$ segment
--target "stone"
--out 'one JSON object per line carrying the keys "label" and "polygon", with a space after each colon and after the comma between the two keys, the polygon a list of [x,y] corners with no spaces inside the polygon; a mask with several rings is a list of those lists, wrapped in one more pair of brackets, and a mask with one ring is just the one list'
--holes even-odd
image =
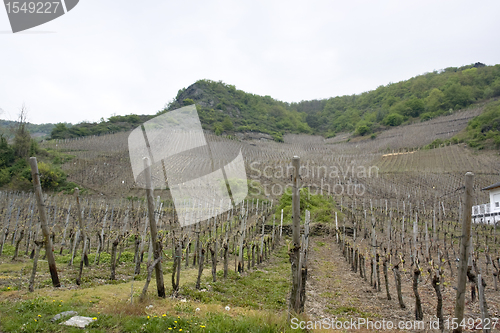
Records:
{"label": "stone", "polygon": [[72,326],[82,328],[84,328],[89,324],[94,321],[92,318],[88,317],[79,316],[75,316],[66,321],[61,323],[61,325]]}
{"label": "stone", "polygon": [[78,313],[75,311],[66,311],[61,313],[60,313],[54,316],[51,320],[51,322],[54,322],[64,317],[71,316],[76,316]]}

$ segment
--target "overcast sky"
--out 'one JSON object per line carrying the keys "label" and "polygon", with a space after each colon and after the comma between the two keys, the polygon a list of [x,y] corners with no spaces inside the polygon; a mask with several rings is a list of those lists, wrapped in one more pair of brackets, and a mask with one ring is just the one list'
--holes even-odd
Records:
{"label": "overcast sky", "polygon": [[97,121],[115,114],[154,114],[175,97],[178,91],[200,79],[221,80],[244,91],[289,102],[356,94],[434,70],[480,62],[491,65],[500,63],[499,19],[500,1],[348,1],[143,1],[115,1],[81,0],[75,8],[60,18],[22,33],[12,34],[6,11],[0,7],[0,107],[3,111],[0,118],[14,120],[23,102],[29,111],[28,120],[32,123]]}

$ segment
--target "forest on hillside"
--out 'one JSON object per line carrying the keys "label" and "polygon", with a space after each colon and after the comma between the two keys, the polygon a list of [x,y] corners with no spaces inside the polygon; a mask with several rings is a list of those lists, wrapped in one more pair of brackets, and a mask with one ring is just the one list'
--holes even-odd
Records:
{"label": "forest on hillside", "polygon": [[500,65],[486,66],[480,63],[461,67],[450,67],[440,71],[435,71],[414,77],[408,80],[381,86],[374,90],[357,95],[335,97],[326,100],[316,101],[304,101],[290,106],[298,111],[307,113],[306,122],[317,133],[355,132],[360,135],[365,135],[377,131],[384,126],[397,126],[412,121],[425,121],[467,107],[472,104],[500,96]]}
{"label": "forest on hillside", "polygon": [[[276,141],[282,141],[282,136],[287,133],[302,133],[322,135],[326,137],[331,137],[340,132],[348,132],[362,136],[382,131],[390,127],[398,126],[418,121],[424,121],[481,103],[490,103],[500,96],[500,65],[486,66],[480,63],[459,67],[452,67],[419,75],[408,80],[380,86],[374,90],[355,95],[334,97],[327,99],[289,103],[276,100],[269,96],[261,96],[244,92],[229,84],[208,80],[200,80],[186,88],[180,89],[176,97],[165,106],[157,115],[187,105],[196,104],[203,127],[216,133],[230,135],[239,132],[258,132],[270,134]],[[81,123],[71,127],[64,124],[57,124],[50,135],[54,139],[70,138],[129,130],[150,119],[155,115],[132,115],[114,116],[95,123]],[[494,137],[498,131],[493,127]]]}

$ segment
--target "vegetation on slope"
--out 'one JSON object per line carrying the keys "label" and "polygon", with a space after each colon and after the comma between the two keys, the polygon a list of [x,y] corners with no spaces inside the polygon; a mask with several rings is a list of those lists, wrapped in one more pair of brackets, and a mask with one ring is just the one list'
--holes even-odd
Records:
{"label": "vegetation on slope", "polygon": [[[41,124],[35,124],[27,122],[26,125],[26,129],[33,135],[38,135],[42,137],[49,136],[56,125],[51,123]],[[1,134],[8,139],[10,139],[14,137],[15,130],[18,124],[16,121],[12,121],[0,119],[0,134]],[[65,126],[70,127],[73,126],[68,123],[64,123]]]}
{"label": "vegetation on slope", "polygon": [[453,140],[457,141],[464,141],[470,146],[478,149],[491,148],[500,148],[500,101],[496,101],[486,106],[484,112],[470,121],[466,129],[465,134],[456,136]]}
{"label": "vegetation on slope", "polygon": [[[327,99],[289,103],[278,101],[268,96],[259,96],[239,90],[233,85],[207,80],[201,80],[186,88],[181,89],[176,96],[158,115],[186,105],[196,104],[203,127],[218,134],[253,131],[270,134],[277,141],[281,141],[283,133],[303,133],[333,136],[339,132],[349,132],[363,136],[391,127],[418,121],[424,121],[459,110],[472,104],[500,96],[500,65],[486,66],[480,63],[459,67],[452,67],[417,76],[408,80],[381,86],[374,90],[356,95],[335,97]],[[64,124],[57,124],[50,136],[55,139],[92,135],[129,130],[155,116],[149,115],[129,115],[127,116],[113,116],[98,123],[81,123],[70,128]]]}
{"label": "vegetation on slope", "polygon": [[72,191],[77,184],[65,181],[67,176],[64,171],[60,169],[59,165],[71,159],[73,157],[53,151],[39,148],[36,141],[32,139],[22,116],[11,144],[8,142],[7,138],[0,134],[0,185],[19,190],[28,190],[33,188],[32,182],[31,169],[28,163],[28,158],[35,155],[38,159],[38,166],[40,175],[41,187],[47,190],[61,190]]}
{"label": "vegetation on slope", "polygon": [[[315,222],[330,223],[334,220],[335,202],[327,196],[316,193],[313,194],[305,187],[300,189],[300,196],[301,220],[305,222],[305,209],[309,210],[311,214],[311,221]],[[284,224],[291,223],[292,215],[292,190],[286,190],[280,198],[279,204],[275,207],[275,213],[278,218],[280,218],[281,211],[283,208],[283,218]],[[338,211],[338,218],[342,219],[343,214]]]}
{"label": "vegetation on slope", "polygon": [[292,109],[288,103],[278,101],[268,96],[260,96],[237,90],[235,86],[208,80],[200,80],[187,88],[181,89],[174,100],[160,113],[166,112],[183,106],[195,103],[198,107],[198,111],[203,127],[213,131],[217,134],[224,132],[241,132],[252,131],[270,134],[279,142],[283,133],[313,133],[306,122],[306,114]]}
{"label": "vegetation on slope", "polygon": [[365,135],[382,129],[386,126],[396,126],[413,121],[423,121],[464,108],[474,103],[483,101],[500,95],[500,65],[486,66],[479,63],[458,68],[452,67],[417,76],[408,80],[381,86],[375,90],[357,95],[336,97],[321,101],[309,101],[291,104],[291,108],[308,113],[306,120],[315,133],[355,132],[360,135]]}
{"label": "vegetation on slope", "polygon": [[52,129],[51,136],[52,139],[63,139],[80,137],[92,135],[98,135],[126,131],[130,130],[134,128],[153,117],[149,115],[136,115],[132,114],[125,116],[112,116],[106,120],[102,117],[99,123],[82,122],[73,126],[69,126],[64,123],[59,123]]}

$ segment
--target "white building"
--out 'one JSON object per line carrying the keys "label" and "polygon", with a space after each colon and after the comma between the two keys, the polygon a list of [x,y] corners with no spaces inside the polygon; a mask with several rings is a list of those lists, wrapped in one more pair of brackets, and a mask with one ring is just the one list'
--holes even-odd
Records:
{"label": "white building", "polygon": [[500,221],[500,182],[499,182],[481,189],[489,191],[490,198],[490,202],[485,204],[473,206],[472,209],[472,221],[475,223],[483,223],[492,224]]}

